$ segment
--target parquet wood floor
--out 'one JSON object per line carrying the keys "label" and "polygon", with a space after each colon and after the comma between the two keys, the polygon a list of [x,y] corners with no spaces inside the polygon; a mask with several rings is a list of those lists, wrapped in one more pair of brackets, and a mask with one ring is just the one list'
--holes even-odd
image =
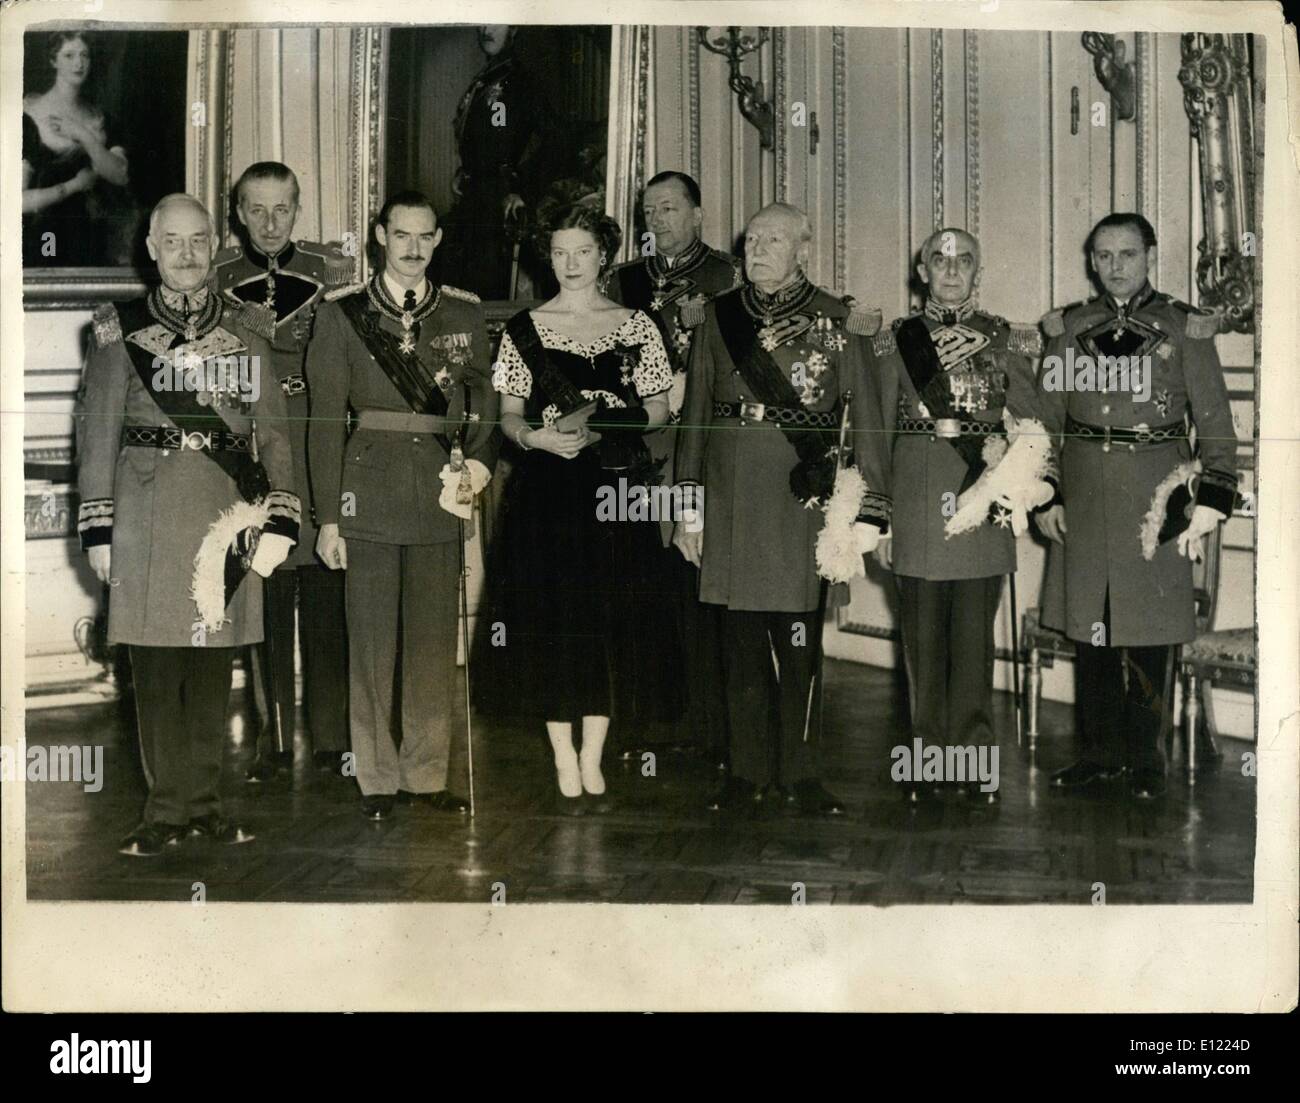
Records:
{"label": "parquet wood floor", "polygon": [[889,776],[891,747],[908,741],[895,672],[828,661],[824,782],[850,804],[847,817],[824,821],[783,814],[750,822],[722,818],[703,809],[719,775],[696,755],[660,755],[654,777],[643,777],[639,765],[607,760],[606,775],[618,808],[609,815],[568,819],[553,812],[550,756],[543,732],[475,725],[478,814],[472,824],[417,806],[401,806],[394,818],[374,825],[361,817],[354,783],[314,772],[301,748],[292,783],[249,786],[241,779],[252,754],[246,709],[232,707],[224,784],[227,812],[257,831],[255,843],[229,849],[191,841],[154,860],[119,857],[115,844],[135,823],[145,794],[132,721],[115,705],[28,713],[27,744],[103,744],[103,791],[87,794],[75,781],[26,783],[28,890],[30,900],[190,900],[193,882],[203,881],[209,901],[329,902],[488,901],[499,883],[511,903],[557,902],[789,904],[798,881],[809,904],[1092,903],[1095,882],[1104,883],[1107,903],[1244,903],[1252,899],[1256,790],[1239,768],[1245,744],[1226,742],[1224,766],[1188,786],[1175,758],[1167,797],[1145,808],[1118,793],[1071,797],[1048,791],[1048,775],[1073,758],[1072,709],[1047,703],[1036,762],[1016,748],[1009,697],[996,699],[1002,738],[1000,808],[980,812],[955,798],[911,812]]}

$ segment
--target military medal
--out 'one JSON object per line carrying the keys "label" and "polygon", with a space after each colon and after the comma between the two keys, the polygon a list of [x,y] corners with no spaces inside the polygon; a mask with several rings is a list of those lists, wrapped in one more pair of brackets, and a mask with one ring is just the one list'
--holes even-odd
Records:
{"label": "military medal", "polygon": [[430,286],[423,303],[418,305],[412,310],[407,310],[397,304],[388,293],[377,275],[366,286],[368,298],[374,308],[402,326],[403,333],[398,344],[399,351],[405,356],[411,356],[416,350],[420,324],[436,310],[441,300],[441,289]]}

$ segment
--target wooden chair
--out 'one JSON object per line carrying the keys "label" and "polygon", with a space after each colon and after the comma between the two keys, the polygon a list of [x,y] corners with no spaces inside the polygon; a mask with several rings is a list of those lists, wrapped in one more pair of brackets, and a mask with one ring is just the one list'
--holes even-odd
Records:
{"label": "wooden chair", "polygon": [[[1256,685],[1256,652],[1254,627],[1214,628],[1218,602],[1221,559],[1224,550],[1253,550],[1250,543],[1227,543],[1231,518],[1207,540],[1204,560],[1194,568],[1194,595],[1197,636],[1193,642],[1176,649],[1173,659],[1174,677],[1166,690],[1166,716],[1176,717],[1176,691],[1181,690],[1184,755],[1189,779],[1195,778],[1200,750],[1208,750],[1216,758],[1220,756],[1216,741],[1218,733],[1214,720],[1212,690],[1215,685],[1239,687],[1254,692]],[[1026,668],[1026,736],[1031,752],[1037,743],[1043,667],[1051,668],[1058,657],[1074,658],[1075,644],[1060,633],[1041,625],[1039,608],[1028,608],[1023,615],[1021,646]],[[1175,723],[1167,723],[1165,734],[1167,748],[1172,741]],[[1207,740],[1203,748],[1198,745],[1202,727]],[[1233,517],[1249,517],[1248,513],[1237,511]]]}
{"label": "wooden chair", "polygon": [[[1176,665],[1182,696],[1182,723],[1185,761],[1189,779],[1195,779],[1200,754],[1207,750],[1217,760],[1221,755],[1216,742],[1218,733],[1213,710],[1213,686],[1220,685],[1241,688],[1253,693],[1256,687],[1256,646],[1254,625],[1234,628],[1216,628],[1222,555],[1225,550],[1253,551],[1253,543],[1232,542],[1233,525],[1230,517],[1206,543],[1205,558],[1194,571],[1194,587],[1197,635],[1194,641],[1179,648]],[[1238,518],[1250,516],[1239,510],[1232,517]],[[1205,735],[1204,745],[1198,737],[1203,727]]]}

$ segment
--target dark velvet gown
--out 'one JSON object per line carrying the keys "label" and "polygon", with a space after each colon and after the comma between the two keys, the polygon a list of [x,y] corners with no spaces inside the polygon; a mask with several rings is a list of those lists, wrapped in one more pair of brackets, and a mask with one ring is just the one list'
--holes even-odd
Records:
{"label": "dark velvet gown", "polygon": [[[673,721],[680,710],[680,674],[669,593],[664,592],[661,543],[656,519],[626,520],[626,510],[597,509],[599,502],[630,502],[634,487],[649,483],[648,452],[638,437],[617,444],[608,436],[569,460],[535,448],[520,453],[506,490],[500,527],[489,556],[484,598],[479,612],[474,677],[476,708],[485,714],[578,723],[583,715],[612,716],[612,727],[625,740],[655,721]],[[539,354],[586,398],[603,396],[610,407],[634,405],[671,387],[671,369],[654,322],[639,310],[616,330],[585,346],[523,318],[540,339]],[[550,425],[558,411],[506,333],[492,382],[500,393],[526,399],[525,416],[530,426]]]}
{"label": "dark velvet gown", "polygon": [[[135,212],[126,192],[100,179],[94,187],[37,212],[23,215],[23,267],[116,266],[130,263]],[[79,144],[59,153],[44,144],[37,123],[25,112],[22,119],[22,159],[32,168],[31,188],[48,188],[72,179],[84,168],[92,167],[89,156]],[[105,144],[110,148],[118,144],[113,117],[104,116]],[[46,233],[53,233],[53,255],[45,255]]]}

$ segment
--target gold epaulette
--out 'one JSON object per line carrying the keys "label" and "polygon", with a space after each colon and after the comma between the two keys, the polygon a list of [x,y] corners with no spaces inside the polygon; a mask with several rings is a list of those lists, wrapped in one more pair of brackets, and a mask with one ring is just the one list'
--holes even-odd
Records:
{"label": "gold epaulette", "polygon": [[689,329],[695,328],[704,322],[707,299],[701,297],[697,299],[693,298],[683,300],[679,305],[678,317],[679,323]]}
{"label": "gold epaulette", "polygon": [[363,290],[366,286],[364,282],[355,282],[344,286],[336,288],[328,292],[324,296],[324,300],[333,301]]}
{"label": "gold epaulette", "polygon": [[92,319],[92,328],[95,341],[98,347],[104,348],[123,340],[119,316],[115,307],[112,303],[104,303],[95,309]]}
{"label": "gold epaulette", "polygon": [[1043,318],[1041,324],[1042,330],[1048,337],[1055,338],[1063,335],[1065,331],[1064,318],[1064,308],[1057,308],[1047,313]]}
{"label": "gold epaulette", "polygon": [[742,284],[744,271],[743,266],[743,261],[739,258],[730,255],[733,272],[733,280],[732,289],[738,287]]}
{"label": "gold epaulette", "polygon": [[1098,300],[1094,299],[1080,300],[1049,311],[1042,319],[1040,325],[1044,334],[1050,338],[1061,336],[1065,333],[1065,315],[1079,308],[1088,306]]}
{"label": "gold epaulette", "polygon": [[441,291],[451,297],[476,304],[481,302],[480,297],[472,292],[449,285],[441,285]]}
{"label": "gold epaulette", "polygon": [[873,336],[880,330],[883,320],[881,309],[860,306],[852,295],[835,295],[850,310],[844,321],[844,327],[848,332],[861,336]]}
{"label": "gold epaulette", "polygon": [[241,325],[249,331],[269,341],[274,340],[277,320],[274,310],[263,303],[241,302],[236,305],[231,303],[230,308]]}
{"label": "gold epaulette", "polygon": [[1171,303],[1186,313],[1186,323],[1185,336],[1190,339],[1211,339],[1219,333],[1222,323],[1222,316],[1216,311],[1199,309],[1175,299],[1170,299]]}
{"label": "gold epaulette", "polygon": [[219,251],[215,256],[213,260],[213,268],[218,268],[237,260],[243,256],[243,248],[239,245],[233,245]]}
{"label": "gold epaulette", "polygon": [[1036,326],[1017,324],[1010,324],[1007,340],[1007,346],[1009,350],[1033,357],[1041,356],[1043,349],[1043,343],[1041,334]]}
{"label": "gold epaulette", "polygon": [[306,254],[320,258],[323,262],[326,286],[334,287],[350,283],[354,278],[356,263],[356,258],[343,251],[342,242],[319,243],[303,240],[295,243],[298,250]]}

